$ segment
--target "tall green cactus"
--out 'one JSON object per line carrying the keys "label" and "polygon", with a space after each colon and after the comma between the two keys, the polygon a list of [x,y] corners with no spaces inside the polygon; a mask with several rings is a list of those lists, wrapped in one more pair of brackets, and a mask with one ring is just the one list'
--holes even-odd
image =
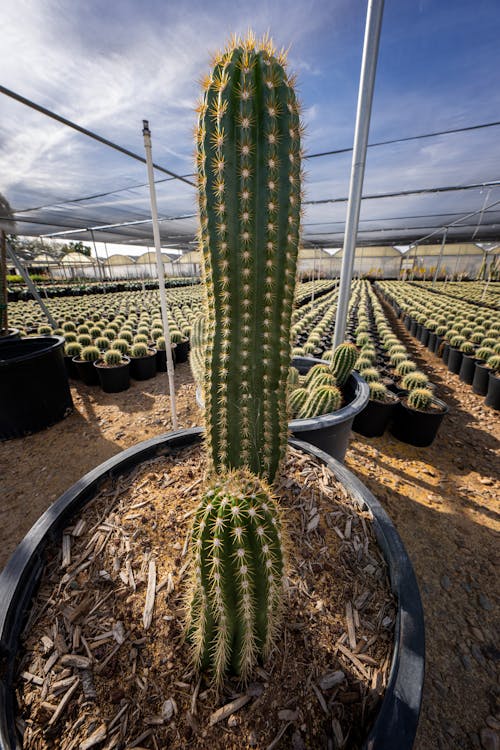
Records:
{"label": "tall green cactus", "polygon": [[356,362],[358,355],[358,350],[354,344],[344,343],[336,347],[334,351],[331,363],[331,368],[335,377],[338,386],[341,387],[344,385],[352,371]]}
{"label": "tall green cactus", "polygon": [[203,385],[205,372],[205,357],[206,335],[206,315],[203,313],[198,315],[193,324],[190,340],[190,345],[189,362],[193,377],[197,385]]}
{"label": "tall green cactus", "polygon": [[196,512],[191,539],[194,562],[191,588],[188,595],[188,634],[192,644],[195,664],[203,668],[210,668],[219,683],[229,668],[245,679],[259,654],[268,655],[275,637],[282,605],[284,565],[283,553],[284,545],[282,522],[277,504],[268,486],[263,480],[243,468],[228,473],[222,480],[217,478],[206,492]]}
{"label": "tall green cactus", "polygon": [[204,389],[208,450],[213,470],[244,466],[272,481],[285,450],[287,435],[286,390],[290,356],[290,325],[295,286],[301,200],[301,125],[293,81],[286,71],[284,54],[276,56],[268,40],[259,45],[251,35],[247,40],[236,40],[216,59],[214,69],[206,81],[203,99],[200,105],[197,135],[197,157],[203,276],[207,291],[208,311],[205,385]]}

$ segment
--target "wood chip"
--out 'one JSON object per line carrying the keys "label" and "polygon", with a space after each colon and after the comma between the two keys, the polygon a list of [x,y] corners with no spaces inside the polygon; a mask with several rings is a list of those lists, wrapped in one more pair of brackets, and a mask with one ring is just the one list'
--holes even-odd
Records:
{"label": "wood chip", "polygon": [[146,631],[150,627],[152,620],[155,601],[156,581],[156,567],[154,559],[149,560],[148,581],[146,598],[143,615],[143,626]]}
{"label": "wood chip", "polygon": [[321,690],[325,691],[329,690],[343,682],[345,678],[345,673],[340,670],[330,672],[326,673],[318,680],[318,684]]}
{"label": "wood chip", "polygon": [[68,534],[64,534],[62,538],[62,558],[61,567],[65,568],[69,566],[71,562],[71,536]]}
{"label": "wood chip", "polygon": [[209,721],[209,725],[212,726],[224,720],[247,704],[251,700],[251,696],[247,695],[243,695],[213,712],[210,717]]}
{"label": "wood chip", "polygon": [[80,743],[79,750],[88,750],[104,740],[107,735],[107,728],[105,723],[103,723],[97,727],[87,739]]}
{"label": "wood chip", "polygon": [[351,661],[366,679],[370,679],[370,675],[369,671],[365,668],[360,660],[346,647],[342,644],[337,642],[337,648]]}
{"label": "wood chip", "polygon": [[61,665],[75,668],[80,669],[89,669],[93,661],[89,658],[81,655],[75,654],[66,654],[61,657],[60,662]]}
{"label": "wood chip", "polygon": [[79,680],[77,676],[74,683],[65,694],[60,702],[57,707],[54,713],[50,719],[47,725],[51,726],[57,722],[71,698],[73,694],[79,686]]}
{"label": "wood chip", "polygon": [[356,638],[352,604],[351,602],[346,602],[346,616],[348,633],[349,643],[351,650],[356,650]]}

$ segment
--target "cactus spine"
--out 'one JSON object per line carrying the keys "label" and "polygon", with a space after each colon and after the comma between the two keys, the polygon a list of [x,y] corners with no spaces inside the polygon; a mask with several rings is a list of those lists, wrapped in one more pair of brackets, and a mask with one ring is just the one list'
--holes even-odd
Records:
{"label": "cactus spine", "polygon": [[310,418],[324,414],[330,413],[336,411],[340,408],[342,401],[342,394],[336,386],[321,385],[311,389],[306,401],[298,414],[299,418]]}
{"label": "cactus spine", "polygon": [[286,399],[287,376],[290,363],[290,327],[295,284],[301,201],[301,129],[298,106],[292,80],[286,71],[284,55],[275,56],[271,44],[266,40],[259,46],[250,35],[246,41],[236,40],[216,59],[215,66],[207,81],[199,112],[197,151],[203,277],[206,285],[208,306],[205,399],[208,451],[213,469],[247,466],[256,473],[273,480],[286,446],[287,426]]}
{"label": "cactus spine", "polygon": [[352,371],[356,362],[358,355],[358,350],[354,344],[346,343],[339,345],[334,351],[332,359],[331,367],[338,386],[341,387],[344,385]]}
{"label": "cactus spine", "polygon": [[211,668],[219,683],[226,670],[231,669],[245,679],[258,654],[268,655],[274,639],[281,609],[284,568],[283,551],[284,546],[282,523],[277,504],[268,486],[263,480],[243,468],[228,473],[223,479],[215,479],[212,485],[205,493],[196,513],[191,540],[194,563],[191,587],[188,597],[188,633],[193,647],[195,664],[203,668]]}

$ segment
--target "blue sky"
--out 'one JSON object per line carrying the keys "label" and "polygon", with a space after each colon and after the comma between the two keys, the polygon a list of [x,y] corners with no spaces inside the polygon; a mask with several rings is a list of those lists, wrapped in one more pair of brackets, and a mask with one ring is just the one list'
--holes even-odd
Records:
{"label": "blue sky", "polygon": [[[366,8],[366,2],[346,0],[292,2],[200,2],[75,0],[3,0],[0,11],[3,42],[0,48],[1,83],[5,86],[143,156],[142,119],[150,120],[155,162],[183,175],[192,172],[194,112],[201,77],[208,71],[211,53],[222,46],[231,34],[253,29],[259,35],[269,30],[277,46],[290,47],[289,66],[297,72],[304,111],[306,154],[352,146]],[[498,62],[500,7],[497,0],[386,0],[369,141],[391,139],[500,120],[500,66]],[[0,94],[0,189],[18,210],[119,189],[123,192],[84,203],[59,206],[43,216],[61,215],[60,223],[88,225],[148,217],[147,188],[124,189],[146,183],[144,166],[110,150]],[[490,181],[500,179],[500,127],[375,148],[368,150],[364,194]],[[473,211],[500,198],[500,187],[491,189],[363,202],[361,231],[397,226],[396,218]],[[307,160],[306,199],[347,197],[351,154]],[[320,243],[341,245],[346,203],[307,207],[303,232]],[[159,213],[165,217],[195,213],[195,191],[177,181],[158,184]],[[400,220],[402,226],[439,225],[441,218]],[[196,226],[193,220],[171,225],[180,231]]]}

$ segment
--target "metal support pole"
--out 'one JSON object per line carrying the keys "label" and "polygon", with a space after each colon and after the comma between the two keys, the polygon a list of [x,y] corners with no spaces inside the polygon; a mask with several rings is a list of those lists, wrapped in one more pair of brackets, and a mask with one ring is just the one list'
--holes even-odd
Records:
{"label": "metal support pole", "polygon": [[442,259],[447,236],[447,228],[443,235],[443,237],[439,255],[432,283],[432,287],[434,287],[436,283],[438,274]]}
{"label": "metal support pole", "polygon": [[356,242],[366,158],[366,154],[374,86],[380,35],[383,14],[384,0],[368,0],[368,4],[357,108],[348,205],[345,236],[334,337],[334,348],[344,341]]}
{"label": "metal support pole", "polygon": [[39,293],[29,275],[17,257],[9,242],[7,240],[7,254],[12,262],[15,266],[27,285],[48,321],[54,329],[58,327],[56,322],[41,298]]}
{"label": "metal support pole", "polygon": [[317,252],[315,247],[314,252],[313,259],[312,280],[311,305],[314,306],[315,295],[316,273],[316,254]]}
{"label": "metal support pole", "polygon": [[174,368],[168,319],[165,289],[165,284],[163,260],[161,254],[160,234],[159,229],[156,197],[152,157],[151,136],[148,120],[143,120],[143,133],[146,156],[150,196],[153,232],[156,254],[157,271],[159,283],[160,304],[166,347],[167,371],[169,386],[173,428],[178,429],[174,380]]}
{"label": "metal support pole", "polygon": [[[97,250],[95,240],[94,233],[92,229],[90,229],[90,232],[94,248],[95,257],[96,257],[98,275],[101,281],[104,281],[102,270],[100,266]],[[83,266],[82,268],[82,274],[83,272]]]}

